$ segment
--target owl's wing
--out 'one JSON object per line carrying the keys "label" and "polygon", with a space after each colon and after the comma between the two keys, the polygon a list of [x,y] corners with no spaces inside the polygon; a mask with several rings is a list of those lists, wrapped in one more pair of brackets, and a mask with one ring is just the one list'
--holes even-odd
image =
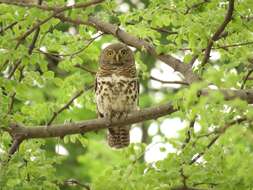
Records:
{"label": "owl's wing", "polygon": [[[99,111],[98,106],[96,101],[96,106],[97,110],[96,108],[97,112],[99,118],[103,118],[105,116]],[[96,94],[98,89],[98,86],[97,77],[96,75],[94,87],[95,93]],[[96,96],[98,95],[94,95]]]}
{"label": "owl's wing", "polygon": [[137,82],[137,106],[139,106],[139,98],[140,86],[138,78],[136,82]]}

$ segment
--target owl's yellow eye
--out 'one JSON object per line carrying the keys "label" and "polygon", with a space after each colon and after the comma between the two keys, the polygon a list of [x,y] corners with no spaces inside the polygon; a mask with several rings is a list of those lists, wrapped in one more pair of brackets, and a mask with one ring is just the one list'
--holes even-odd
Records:
{"label": "owl's yellow eye", "polygon": [[112,56],[113,54],[113,52],[111,51],[107,51],[106,54],[108,56]]}

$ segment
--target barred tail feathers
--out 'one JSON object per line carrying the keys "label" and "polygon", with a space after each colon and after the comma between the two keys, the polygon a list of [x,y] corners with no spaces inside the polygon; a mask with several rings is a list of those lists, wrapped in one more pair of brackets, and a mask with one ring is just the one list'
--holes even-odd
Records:
{"label": "barred tail feathers", "polygon": [[117,127],[110,128],[107,136],[108,143],[110,147],[118,149],[123,148],[128,146],[130,142],[130,136],[129,132],[130,130],[130,126],[115,126]]}

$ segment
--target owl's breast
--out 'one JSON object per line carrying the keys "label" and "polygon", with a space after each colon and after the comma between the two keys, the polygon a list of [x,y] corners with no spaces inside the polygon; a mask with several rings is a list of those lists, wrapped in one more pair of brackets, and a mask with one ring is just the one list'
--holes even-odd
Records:
{"label": "owl's breast", "polygon": [[109,110],[118,111],[127,111],[134,110],[137,108],[138,92],[137,79],[135,78],[129,78],[122,76],[118,76],[114,74],[113,75],[104,77],[97,77],[96,98],[97,106],[99,110],[104,111],[104,112]]}

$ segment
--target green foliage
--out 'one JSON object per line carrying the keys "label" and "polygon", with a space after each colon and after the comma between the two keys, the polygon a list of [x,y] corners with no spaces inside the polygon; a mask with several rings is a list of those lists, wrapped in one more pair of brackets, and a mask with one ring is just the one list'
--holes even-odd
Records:
{"label": "green foliage", "polygon": [[[194,65],[194,70],[201,80],[190,85],[177,88],[164,84],[157,87],[151,83],[150,76],[157,71],[168,78],[176,72],[170,72],[146,52],[135,50],[135,57],[141,85],[139,104],[141,108],[170,101],[178,111],[170,116],[136,125],[142,129],[143,135],[142,143],[135,143],[122,150],[113,150],[108,147],[105,140],[106,131],[85,134],[67,136],[62,139],[38,139],[28,140],[22,143],[17,153],[7,162],[9,149],[13,139],[5,130],[11,122],[18,122],[28,126],[47,125],[55,112],[59,111],[74,95],[94,83],[94,76],[78,66],[97,71],[100,50],[104,44],[119,41],[112,36],[105,34],[91,42],[97,32],[92,26],[68,24],[54,17],[42,25],[33,52],[28,52],[34,38],[35,32],[27,36],[17,48],[18,39],[29,29],[53,13],[38,9],[0,3],[0,163],[0,190],[20,190],[49,189],[75,190],[83,189],[80,185],[72,186],[65,183],[69,179],[76,179],[82,184],[88,184],[92,190],[160,190],[176,189],[185,185],[190,188],[224,190],[253,190],[253,131],[252,127],[253,109],[251,105],[240,99],[227,100],[219,90],[213,91],[203,97],[200,91],[211,86],[218,89],[240,89],[246,76],[252,68],[253,0],[236,1],[232,20],[225,29],[226,35],[214,43],[211,57],[204,69]],[[168,54],[178,57],[186,64],[190,63],[194,55],[198,55],[196,62],[201,62],[204,56],[203,52],[212,36],[223,21],[229,1],[221,0],[204,1],[198,0],[127,0],[121,1],[110,0],[84,9],[74,9],[63,12],[66,17],[86,21],[92,14],[103,20],[117,25],[126,31],[154,45],[158,54]],[[56,117],[53,123],[67,123],[96,118],[96,108],[93,89],[89,89],[77,98]],[[157,143],[157,137],[163,145],[154,154],[164,154],[163,159],[149,163],[144,160],[148,150]],[[184,127],[177,131],[178,136],[170,137],[164,133],[161,126],[178,128],[178,123],[166,124],[167,119],[176,119],[184,121]],[[42,2],[49,6],[67,4],[64,0]],[[60,145],[66,149],[67,155],[56,154],[56,145]],[[146,133],[154,124],[159,128],[155,134]],[[251,90],[253,84],[253,80],[247,80],[244,87]],[[247,122],[229,124],[239,118],[246,118]],[[172,146],[176,151],[168,151],[165,144]],[[200,157],[195,163],[191,161],[201,153]],[[209,144],[218,136],[217,140],[209,147]],[[70,28],[75,28],[75,33],[69,32]],[[190,125],[194,120],[196,124],[190,129]],[[89,2],[79,0],[75,3]],[[5,30],[11,23],[13,26]],[[124,7],[129,10],[124,13]],[[17,64],[17,69],[11,74]]]}

